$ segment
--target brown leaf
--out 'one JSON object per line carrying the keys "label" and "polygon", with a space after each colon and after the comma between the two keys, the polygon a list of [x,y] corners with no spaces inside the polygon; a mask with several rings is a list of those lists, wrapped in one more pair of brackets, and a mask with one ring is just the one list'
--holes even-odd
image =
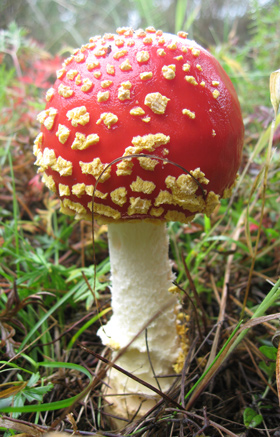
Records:
{"label": "brown leaf", "polygon": [[[9,383],[1,384],[0,387],[0,399],[7,398],[11,396],[14,396],[25,388],[27,384],[27,382],[19,382],[21,383],[13,384],[11,387],[11,383]],[[3,387],[9,386],[9,388],[5,388]],[[5,389],[1,390],[3,388]]]}

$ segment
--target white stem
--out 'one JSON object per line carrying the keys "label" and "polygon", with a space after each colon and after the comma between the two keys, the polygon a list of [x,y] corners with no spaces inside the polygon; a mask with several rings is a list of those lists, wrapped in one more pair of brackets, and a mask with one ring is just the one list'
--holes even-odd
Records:
{"label": "white stem", "polygon": [[[156,224],[148,222],[108,224],[109,250],[110,254],[112,282],[112,306],[113,314],[107,325],[99,329],[98,333],[104,344],[108,345],[117,350],[127,345],[149,320],[165,307],[159,317],[152,321],[147,328],[149,352],[156,374],[167,374],[173,372],[172,367],[179,354],[179,342],[176,330],[176,322],[175,307],[178,300],[168,290],[172,285],[173,275],[168,255],[168,239],[165,224]],[[128,350],[120,359],[117,364],[153,385],[155,383],[148,357],[144,331],[133,343]],[[114,386],[122,386],[121,390],[130,391],[147,392],[143,386],[139,387],[133,382],[128,381],[118,372],[111,372],[116,380]],[[167,379],[161,379],[163,388],[168,388],[171,381]],[[166,303],[170,304],[166,310]]]}

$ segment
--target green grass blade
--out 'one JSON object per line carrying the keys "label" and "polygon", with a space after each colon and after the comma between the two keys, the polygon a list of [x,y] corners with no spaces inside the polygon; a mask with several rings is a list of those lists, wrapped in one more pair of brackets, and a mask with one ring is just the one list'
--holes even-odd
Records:
{"label": "green grass blade", "polygon": [[[1,413],[21,413],[36,412],[51,411],[66,408],[72,405],[76,400],[81,399],[82,395],[87,393],[88,387],[86,387],[82,392],[75,396],[68,399],[47,403],[23,406],[19,407],[7,407],[1,408]],[[39,362],[37,367],[52,368],[60,368],[73,370],[81,372],[85,374],[89,379],[89,385],[92,380],[92,376],[89,371],[85,368],[79,365],[71,363],[55,362]]]}
{"label": "green grass blade", "polygon": [[74,344],[82,333],[94,323],[102,317],[111,310],[110,306],[109,308],[107,308],[93,317],[83,325],[71,339],[68,344],[66,349],[69,350],[73,347]]}
{"label": "green grass blade", "polygon": [[19,353],[25,346],[31,338],[35,333],[50,316],[51,315],[61,306],[74,294],[75,290],[72,289],[61,298],[47,313],[42,316],[42,317],[30,331],[21,344],[18,350]]}
{"label": "green grass blade", "polygon": [[184,22],[185,18],[185,14],[187,9],[188,4],[188,0],[177,0],[176,8],[175,13],[175,33],[183,29]]}

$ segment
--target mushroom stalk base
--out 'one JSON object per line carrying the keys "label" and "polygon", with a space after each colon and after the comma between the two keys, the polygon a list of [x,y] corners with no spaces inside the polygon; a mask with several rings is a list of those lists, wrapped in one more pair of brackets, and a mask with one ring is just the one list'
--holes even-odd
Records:
{"label": "mushroom stalk base", "polygon": [[[113,349],[113,360],[131,341],[132,343],[118,359],[116,364],[151,385],[158,387],[158,382],[162,391],[168,390],[175,378],[159,378],[157,383],[152,370],[152,366],[156,375],[167,375],[174,374],[173,366],[179,354],[179,340],[176,329],[176,320],[175,307],[178,299],[167,290],[172,286],[173,275],[170,261],[168,257],[168,239],[165,223],[156,224],[147,222],[108,224],[109,249],[111,262],[112,298],[112,308],[113,314],[109,322],[97,331],[103,343]],[[118,371],[111,368],[108,374],[108,384],[110,388],[104,390],[106,400],[112,405],[109,412],[120,417],[131,419],[137,411],[141,407],[138,417],[155,404],[158,399],[154,392]]]}

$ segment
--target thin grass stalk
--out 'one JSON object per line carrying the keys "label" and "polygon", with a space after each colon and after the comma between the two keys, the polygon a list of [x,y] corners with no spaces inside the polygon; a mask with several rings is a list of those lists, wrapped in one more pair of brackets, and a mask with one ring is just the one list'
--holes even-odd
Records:
{"label": "thin grass stalk", "polygon": [[270,80],[270,92],[272,105],[274,109],[274,118],[271,124],[270,134],[269,138],[267,151],[266,158],[264,166],[264,172],[262,188],[261,199],[261,206],[260,217],[256,240],[251,264],[249,274],[247,285],[244,298],[243,305],[240,317],[242,320],[244,313],[248,298],[251,286],[251,283],[258,252],[264,214],[266,198],[266,193],[268,182],[268,176],[272,153],[273,138],[274,136],[276,119],[279,106],[279,70],[278,71],[278,75],[276,71],[271,75]]}

